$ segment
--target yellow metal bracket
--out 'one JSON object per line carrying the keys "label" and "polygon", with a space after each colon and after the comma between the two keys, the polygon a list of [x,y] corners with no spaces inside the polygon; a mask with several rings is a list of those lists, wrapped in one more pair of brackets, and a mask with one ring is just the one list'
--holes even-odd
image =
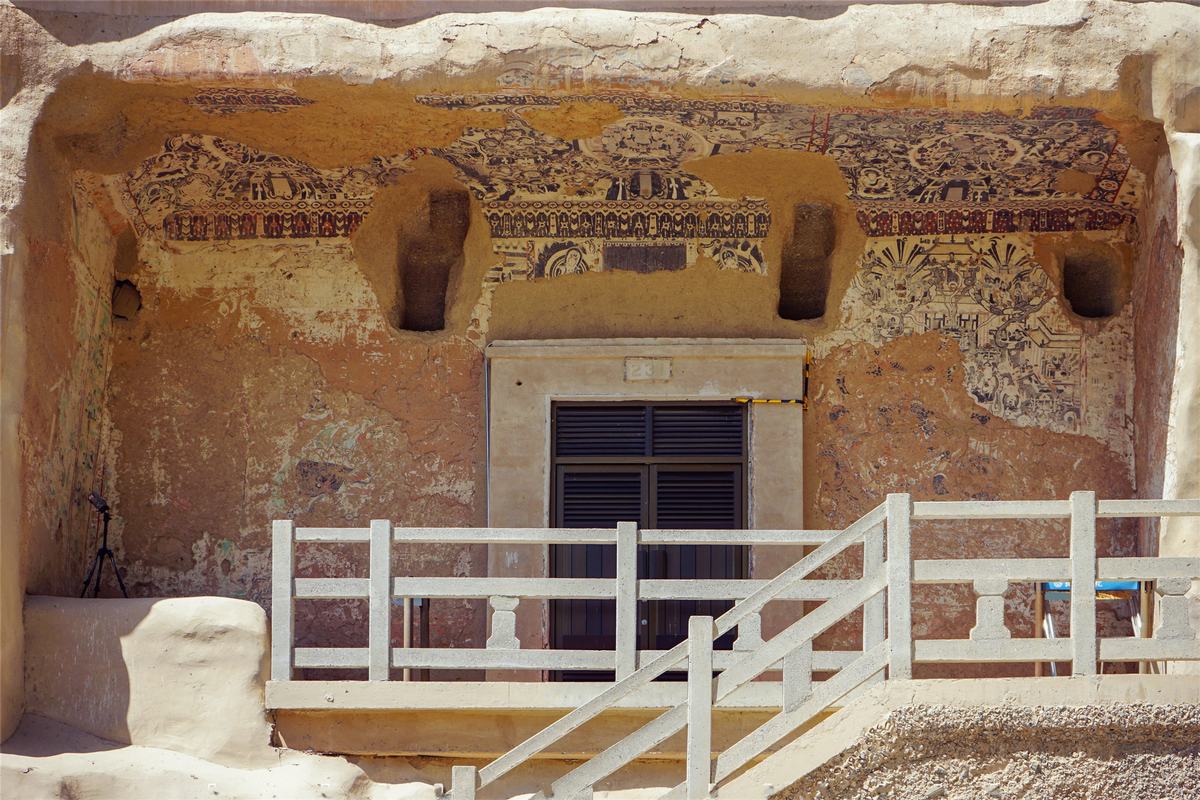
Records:
{"label": "yellow metal bracket", "polygon": [[809,377],[810,367],[813,362],[811,353],[806,353],[805,358],[803,380],[803,394],[802,398],[782,399],[754,398],[750,397],[737,397],[731,398],[735,402],[746,404],[768,404],[799,405],[806,410],[809,404]]}

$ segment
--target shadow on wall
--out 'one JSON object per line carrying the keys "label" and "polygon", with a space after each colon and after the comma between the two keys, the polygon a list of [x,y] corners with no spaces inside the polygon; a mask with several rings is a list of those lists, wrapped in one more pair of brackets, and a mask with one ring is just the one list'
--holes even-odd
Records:
{"label": "shadow on wall", "polygon": [[[266,613],[254,603],[226,598],[202,597],[167,599],[83,599],[30,596],[25,606],[25,712],[46,717],[115,743],[150,746],[178,751],[229,766],[262,766],[273,756],[263,697],[269,654]],[[45,745],[56,752],[72,752],[70,740]]]}
{"label": "shadow on wall", "polygon": [[122,650],[122,642],[149,614],[155,601],[143,599],[117,601],[30,596],[25,605],[26,651],[25,668],[26,710],[54,719],[113,742],[129,743],[130,733],[126,718],[131,694],[128,671]]}
{"label": "shadow on wall", "polygon": [[117,751],[126,746],[116,742],[98,738],[74,728],[54,724],[39,716],[29,715],[23,718],[16,734],[6,741],[0,751],[7,756],[20,756],[30,758],[47,758],[68,754],[84,754]]}

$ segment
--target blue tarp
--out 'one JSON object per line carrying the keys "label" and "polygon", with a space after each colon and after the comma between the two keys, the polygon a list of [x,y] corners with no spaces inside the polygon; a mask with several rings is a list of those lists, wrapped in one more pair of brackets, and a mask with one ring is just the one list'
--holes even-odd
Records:
{"label": "blue tarp", "polygon": [[[1140,585],[1138,581],[1096,581],[1096,591],[1101,592],[1132,591],[1139,591]],[[1069,581],[1055,581],[1042,583],[1043,590],[1049,592],[1070,592],[1071,585]]]}

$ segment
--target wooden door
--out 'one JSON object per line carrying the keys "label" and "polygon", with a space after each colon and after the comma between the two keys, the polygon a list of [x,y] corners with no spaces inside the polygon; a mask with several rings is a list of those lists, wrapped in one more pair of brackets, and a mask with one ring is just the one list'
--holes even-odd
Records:
{"label": "wooden door", "polygon": [[[644,527],[647,516],[646,472],[644,466],[594,465],[557,466],[557,527],[574,528],[615,528],[619,521],[633,521]],[[559,649],[615,650],[615,602],[603,600],[557,600],[551,602],[551,627],[554,647]],[[616,545],[575,544],[551,546],[551,575],[555,577],[598,578],[614,578],[616,573]]]}
{"label": "wooden door", "polygon": [[[743,405],[613,403],[601,404],[558,404],[554,410],[554,524],[559,527],[614,528],[619,521],[634,521],[644,528],[739,529],[745,526],[746,436]],[[640,578],[740,578],[748,575],[747,548],[741,546],[649,545],[639,549],[638,569]],[[551,646],[564,649],[613,649],[615,645],[615,605],[612,601],[560,600],[551,602]],[[730,607],[729,601],[658,601],[642,604],[639,610],[639,649],[665,650],[687,637],[687,618],[698,613],[718,616]],[[615,573],[615,545],[557,545],[551,548],[551,574],[558,577],[613,577]],[[611,673],[564,673],[555,677],[565,680],[611,679]],[[717,641],[718,648],[731,648],[732,634]]]}
{"label": "wooden door", "polygon": [[[651,528],[718,530],[743,528],[743,469],[741,465],[672,464],[652,466],[650,471]],[[639,577],[666,579],[739,579],[747,576],[747,547],[734,545],[655,545],[642,548],[646,563]],[[731,607],[731,602],[722,600],[684,601],[654,601],[647,603],[648,624],[641,645],[643,649],[667,650],[687,638],[689,617],[696,615],[719,616]],[[734,636],[732,630],[713,644],[718,649],[731,649]]]}

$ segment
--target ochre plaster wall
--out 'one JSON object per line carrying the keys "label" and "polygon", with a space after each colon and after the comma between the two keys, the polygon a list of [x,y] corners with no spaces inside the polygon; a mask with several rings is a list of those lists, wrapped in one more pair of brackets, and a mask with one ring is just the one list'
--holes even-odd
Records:
{"label": "ochre plaster wall", "polygon": [[[667,149],[680,147],[681,191],[712,194],[695,208],[765,208],[771,224],[744,240],[699,240],[681,268],[601,269],[601,243],[534,238],[525,257],[496,209],[519,209],[498,195],[586,193],[609,180],[580,154],[548,166],[529,153],[570,139],[600,162],[638,154],[646,112],[578,102],[534,108],[528,128],[470,95],[462,104],[432,94],[412,107],[428,124],[485,123],[424,136],[410,117],[409,150],[350,167],[321,167],[214,135],[170,136],[155,156],[111,177],[79,179],[75,203],[130,220],[138,235],[135,256],[124,258],[113,277],[137,284],[143,305],[132,319],[115,321],[107,411],[113,428],[100,464],[118,513],[114,529],[135,595],[218,593],[268,602],[269,518],[289,515],[303,525],[352,525],[377,516],[415,525],[470,525],[484,522],[482,343],[497,338],[641,336],[781,336],[807,341],[816,353],[805,458],[807,526],[844,526],[895,489],[922,498],[1061,497],[1079,487],[1118,498],[1133,493],[1131,401],[1132,343],[1130,305],[1102,322],[1077,318],[1061,298],[1060,254],[1071,247],[1112,251],[1130,270],[1132,216],[1141,194],[1141,171],[1126,160],[1111,194],[1116,222],[1083,233],[1025,232],[976,231],[866,236],[892,225],[864,216],[868,177],[847,144],[838,154],[753,149],[686,160],[701,147],[665,122]],[[395,329],[398,258],[410,238],[429,226],[429,192],[466,186],[472,190],[471,223],[447,296],[447,330],[429,334]],[[788,322],[775,314],[781,258],[798,201],[832,205],[836,227],[828,312],[819,320]],[[1021,534],[1009,527],[932,537],[921,549],[927,557],[1062,551],[1065,532],[1051,525]],[[361,604],[314,602],[300,607],[301,643],[350,646],[366,636]],[[1027,123],[997,117],[945,123],[925,113],[913,120],[936,152],[940,125],[974,125],[1003,141],[1032,125],[1078,137],[1107,135],[1079,113]],[[415,574],[485,574],[480,548],[428,547],[398,556],[397,570]],[[479,604],[433,603],[432,644],[477,645],[484,626]],[[966,590],[928,598],[919,632],[966,633],[973,611]],[[299,552],[303,574],[347,574],[362,568],[364,553],[316,548]],[[1002,181],[983,162],[1016,146],[970,137],[952,145],[981,151],[953,168],[971,180]],[[296,94],[266,94],[283,119],[322,103]],[[1029,587],[1015,587],[1010,604],[1014,626],[1028,628]],[[1064,168],[1032,163],[1025,181],[1053,182]],[[580,275],[554,267],[563,248],[578,248]],[[1109,551],[1134,552],[1129,530],[1113,528]],[[887,113],[865,112],[884,142],[892,135]],[[306,223],[305,198],[338,216]],[[229,96],[205,90],[192,103],[231,103]],[[911,159],[907,181],[939,155]],[[655,102],[672,113],[676,101],[665,95]],[[1106,146],[1124,154],[1114,131]]]}
{"label": "ochre plaster wall", "polygon": [[[805,432],[808,525],[845,524],[896,487],[930,498],[1060,496],[1084,486],[1114,497],[1133,493],[1139,413],[1132,398],[1137,297],[1155,294],[1132,277],[1134,302],[1103,323],[1078,320],[1061,303],[1055,255],[1067,237],[1110,249],[1134,265],[1133,247],[1151,234],[1134,226],[1157,155],[1133,120],[1145,117],[1193,131],[1197,120],[1176,85],[1194,50],[1195,28],[1174,8],[1138,10],[1148,30],[1178,33],[1137,82],[1105,61],[1062,65],[1060,30],[1073,30],[1079,53],[1143,52],[1155,38],[1101,5],[999,12],[943,8],[923,13],[983,32],[960,41],[893,9],[850,9],[837,22],[771,21],[774,46],[712,66],[747,40],[748,17],[717,25],[663,15],[629,22],[634,48],[605,43],[617,15],[573,15],[570,38],[555,15],[451,26],[435,21],[399,31],[282,16],[249,28],[202,20],[114,46],[70,48],[16,10],[3,11],[25,53],[14,87],[35,86],[7,107],[39,121],[36,164],[5,183],[3,209],[21,206],[21,287],[46,313],[25,325],[24,383],[42,389],[22,407],[22,533],[31,588],[69,593],[91,554],[81,493],[93,472],[118,509],[114,540],[136,593],[213,592],[267,601],[268,519],[283,514],[309,524],[358,524],[375,515],[420,524],[479,524],[484,520],[481,346],[493,338],[610,336],[775,336],[803,339],[818,354]],[[684,269],[646,273],[601,269],[599,236],[571,246],[574,235],[504,233],[500,213],[526,201],[625,202],[623,195],[686,190],[697,209],[767,214],[770,228],[690,240]],[[468,186],[474,199],[462,264],[451,278],[446,332],[412,335],[387,325],[391,250],[425,211],[423,192],[442,185]],[[829,309],[823,321],[787,322],[774,316],[779,268],[795,202],[829,202],[838,221]],[[955,201],[987,205],[1008,180],[1067,214],[1011,222],[899,223],[906,202],[939,212]],[[1062,531],[1020,534],[1001,528],[982,539],[936,533],[930,551],[958,555],[978,547],[1058,546]],[[398,569],[481,575],[481,552],[431,549],[398,555]],[[476,643],[483,626],[478,608],[438,603],[434,642]],[[333,604],[303,641],[333,644],[361,639],[361,608]],[[144,307],[105,333],[108,284],[116,276],[137,283]],[[958,630],[967,618],[961,596],[935,599],[924,624]],[[906,194],[919,176],[949,171],[968,176],[941,196]],[[850,57],[783,67],[762,54],[805,52],[817,44]],[[306,575],[349,568],[355,555],[300,552]],[[1195,404],[1188,379],[1176,378],[1171,411],[1186,436]],[[1189,494],[1195,471],[1186,459],[1163,479],[1168,492]],[[662,187],[612,181],[613,173],[662,172]],[[1130,552],[1132,532],[1111,530],[1110,552]],[[1064,156],[1047,156],[1079,126],[1088,130]],[[1177,162],[1194,150],[1194,133],[1172,139]],[[910,30],[902,46],[863,31]],[[956,139],[945,131],[980,122],[986,128]],[[935,58],[954,67],[932,72],[911,63]],[[961,266],[979,267],[974,292]],[[129,259],[127,224],[136,235],[136,257]]]}
{"label": "ochre plaster wall", "polygon": [[[592,245],[578,239],[582,274],[551,272],[559,245],[530,239],[529,263],[513,247],[514,236],[495,219],[497,180],[517,192],[591,191],[587,163],[520,172],[528,130],[505,146],[464,127],[473,149],[414,151],[351,168],[321,169],[211,136],[172,137],[156,157],[106,181],[111,201],[133,219],[140,235],[136,262],[116,277],[136,281],[145,305],[133,320],[116,322],[110,392],[112,492],[119,511],[117,530],[137,594],[221,593],[267,601],[268,519],[288,515],[308,525],[349,525],[382,515],[406,524],[481,525],[484,515],[481,344],[492,339],[627,336],[783,336],[809,342],[815,352],[805,452],[806,516],[795,525],[843,527],[894,490],[909,490],[919,499],[1065,497],[1072,489],[1093,488],[1103,497],[1128,497],[1133,491],[1132,306],[1127,303],[1109,320],[1085,320],[1073,314],[1061,294],[1061,254],[1082,249],[1115,254],[1127,277],[1132,267],[1132,216],[1142,191],[1141,171],[1127,161],[1111,194],[1119,224],[1071,234],[1047,231],[864,235],[864,173],[851,156],[757,149],[687,161],[683,168],[736,209],[740,198],[760,196],[773,224],[744,244],[700,244],[682,269],[602,270]],[[406,238],[429,225],[429,191],[467,185],[473,192],[471,225],[447,295],[447,330],[423,334],[399,331],[388,320]],[[836,229],[828,312],[819,320],[791,322],[775,314],[782,251],[791,237],[791,208],[798,202],[825,202],[834,208]],[[925,557],[1064,552],[1062,526],[1010,527],[933,532],[917,548]],[[301,606],[301,642],[349,646],[364,638],[363,607],[348,603]],[[256,237],[241,240],[209,211],[212,173],[260,187],[268,216],[243,203]],[[551,142],[622,128],[608,105],[568,103],[557,117],[539,107],[531,125]],[[966,589],[926,597],[917,621],[920,634],[965,635],[974,611]],[[417,574],[485,574],[481,551],[430,547],[401,557],[397,569]],[[433,644],[477,645],[483,624],[478,605],[434,603]],[[326,232],[294,222],[272,235],[269,208],[300,215],[304,196],[326,197],[334,186],[347,216]],[[360,567],[363,553],[300,551],[305,574],[344,574]],[[1027,630],[1031,587],[1013,587],[1009,603],[1014,628]],[[1136,550],[1131,529],[1113,525],[1105,549],[1114,554]],[[1001,180],[976,157],[953,168],[974,179]],[[730,270],[719,253],[727,246],[755,256]],[[1032,165],[1038,181],[1062,179],[1063,167]],[[1077,131],[1078,113],[1044,125]],[[1026,122],[969,120],[996,130]],[[1124,153],[1114,131],[1107,147]],[[992,147],[967,138],[956,146]],[[492,157],[467,166],[477,151]]]}
{"label": "ochre plaster wall", "polygon": [[73,174],[68,163],[44,135],[34,135],[27,170],[37,188],[29,193],[20,226],[6,219],[4,247],[14,250],[4,257],[3,446],[3,574],[0,578],[4,595],[2,677],[4,700],[0,737],[14,729],[21,709],[23,637],[21,607],[25,591],[75,595],[99,543],[99,518],[85,499],[88,491],[104,489],[99,459],[104,431],[105,385],[111,342],[109,306],[117,231],[127,226],[89,198],[95,184],[82,174]]}
{"label": "ochre plaster wall", "polygon": [[30,592],[75,594],[98,543],[98,517],[85,498],[89,491],[104,489],[99,458],[103,433],[105,403],[104,390],[111,343],[111,317],[109,311],[115,239],[111,226],[122,225],[118,217],[107,217],[87,199],[88,184],[82,176],[65,202],[59,201],[63,239],[34,239],[28,243],[35,263],[26,275],[26,333],[31,343],[25,368],[30,378],[47,391],[26,391],[21,438],[28,457],[24,479],[26,524],[34,534],[25,540],[26,585]]}
{"label": "ochre plaster wall", "polygon": [[[269,603],[271,518],[288,517],[303,525],[346,525],[385,517],[404,525],[482,525],[482,355],[460,337],[398,332],[386,323],[380,302],[346,239],[276,243],[187,244],[171,250],[143,241],[134,274],[145,305],[134,320],[115,322],[111,389],[113,495],[121,512],[115,528],[128,568],[127,580],[134,595],[220,594]],[[299,603],[300,633],[311,644],[351,646],[365,636],[365,603]],[[482,548],[430,546],[399,553],[394,570],[416,575],[483,575],[487,567]],[[433,605],[432,646],[482,646],[482,617],[474,603],[445,601]],[[366,568],[366,548],[302,548],[298,552],[299,568],[304,575],[346,575]]]}

